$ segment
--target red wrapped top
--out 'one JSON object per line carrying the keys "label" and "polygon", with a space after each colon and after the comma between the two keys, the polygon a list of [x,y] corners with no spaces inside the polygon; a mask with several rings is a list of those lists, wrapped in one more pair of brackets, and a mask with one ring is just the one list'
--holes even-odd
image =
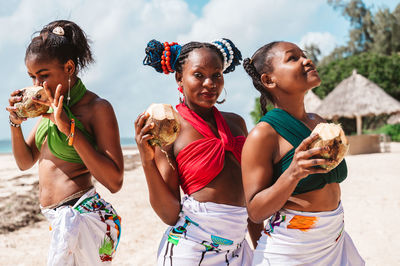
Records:
{"label": "red wrapped top", "polygon": [[213,107],[213,111],[220,139],[216,137],[206,122],[199,116],[184,104],[180,104],[175,107],[182,117],[190,123],[204,138],[195,141],[189,144],[180,151],[176,159],[178,166],[178,171],[182,190],[189,195],[203,188],[217,176],[222,170],[224,166],[225,155],[225,151],[231,151],[240,164],[242,150],[245,140],[245,136],[233,136],[226,122],[217,108]]}

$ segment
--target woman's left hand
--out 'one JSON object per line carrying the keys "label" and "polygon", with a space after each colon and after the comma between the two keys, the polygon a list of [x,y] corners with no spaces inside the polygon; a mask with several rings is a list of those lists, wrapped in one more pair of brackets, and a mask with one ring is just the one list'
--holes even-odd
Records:
{"label": "woman's left hand", "polygon": [[70,130],[70,121],[67,115],[63,109],[63,101],[64,97],[61,93],[62,86],[60,83],[57,87],[55,91],[54,98],[51,92],[47,85],[47,82],[43,82],[43,87],[48,97],[47,101],[42,101],[36,98],[31,98],[36,102],[40,104],[47,105],[53,109],[53,113],[47,113],[42,115],[42,117],[50,119],[57,127],[60,131],[66,135],[68,135]]}

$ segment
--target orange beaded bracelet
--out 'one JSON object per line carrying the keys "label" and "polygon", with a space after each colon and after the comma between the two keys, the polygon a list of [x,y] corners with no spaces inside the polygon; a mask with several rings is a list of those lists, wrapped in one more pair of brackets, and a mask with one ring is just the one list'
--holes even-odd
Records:
{"label": "orange beaded bracelet", "polygon": [[71,146],[72,146],[74,140],[75,130],[75,120],[72,118],[70,122],[70,126],[71,126],[70,130],[70,134],[68,136],[68,145]]}

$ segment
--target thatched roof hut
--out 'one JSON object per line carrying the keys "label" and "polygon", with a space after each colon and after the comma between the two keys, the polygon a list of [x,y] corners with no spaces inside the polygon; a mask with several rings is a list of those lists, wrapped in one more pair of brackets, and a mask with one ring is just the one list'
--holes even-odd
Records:
{"label": "thatched roof hut", "polygon": [[400,123],[400,113],[395,113],[397,114],[393,114],[392,117],[391,115],[387,121],[388,124],[395,124]]}
{"label": "thatched roof hut", "polygon": [[318,108],[320,105],[322,101],[316,94],[311,91],[313,90],[309,90],[306,94],[304,98],[304,102],[305,108],[307,112],[313,112],[311,113],[317,112]]}
{"label": "thatched roof hut", "polygon": [[362,116],[378,115],[383,114],[390,114],[400,112],[400,102],[389,95],[381,88],[371,81],[356,72],[354,69],[352,75],[338,84],[332,92],[324,98],[317,112],[323,117],[327,119],[334,119],[340,117],[353,118],[357,118],[357,134],[361,134],[361,130]]}

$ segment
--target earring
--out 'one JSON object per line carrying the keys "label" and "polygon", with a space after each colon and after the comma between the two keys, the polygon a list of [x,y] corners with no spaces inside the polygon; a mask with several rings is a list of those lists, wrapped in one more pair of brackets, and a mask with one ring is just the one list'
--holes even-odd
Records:
{"label": "earring", "polygon": [[68,81],[68,89],[67,102],[67,106],[69,106],[70,97],[70,93],[71,81],[71,76],[69,76]]}
{"label": "earring", "polygon": [[178,93],[179,103],[183,103],[184,101],[181,97],[181,93],[183,96],[183,89],[180,85],[178,88]]}
{"label": "earring", "polygon": [[218,104],[222,104],[226,101],[227,93],[226,89],[224,88],[225,95],[223,100],[219,101],[217,99],[216,103]]}

